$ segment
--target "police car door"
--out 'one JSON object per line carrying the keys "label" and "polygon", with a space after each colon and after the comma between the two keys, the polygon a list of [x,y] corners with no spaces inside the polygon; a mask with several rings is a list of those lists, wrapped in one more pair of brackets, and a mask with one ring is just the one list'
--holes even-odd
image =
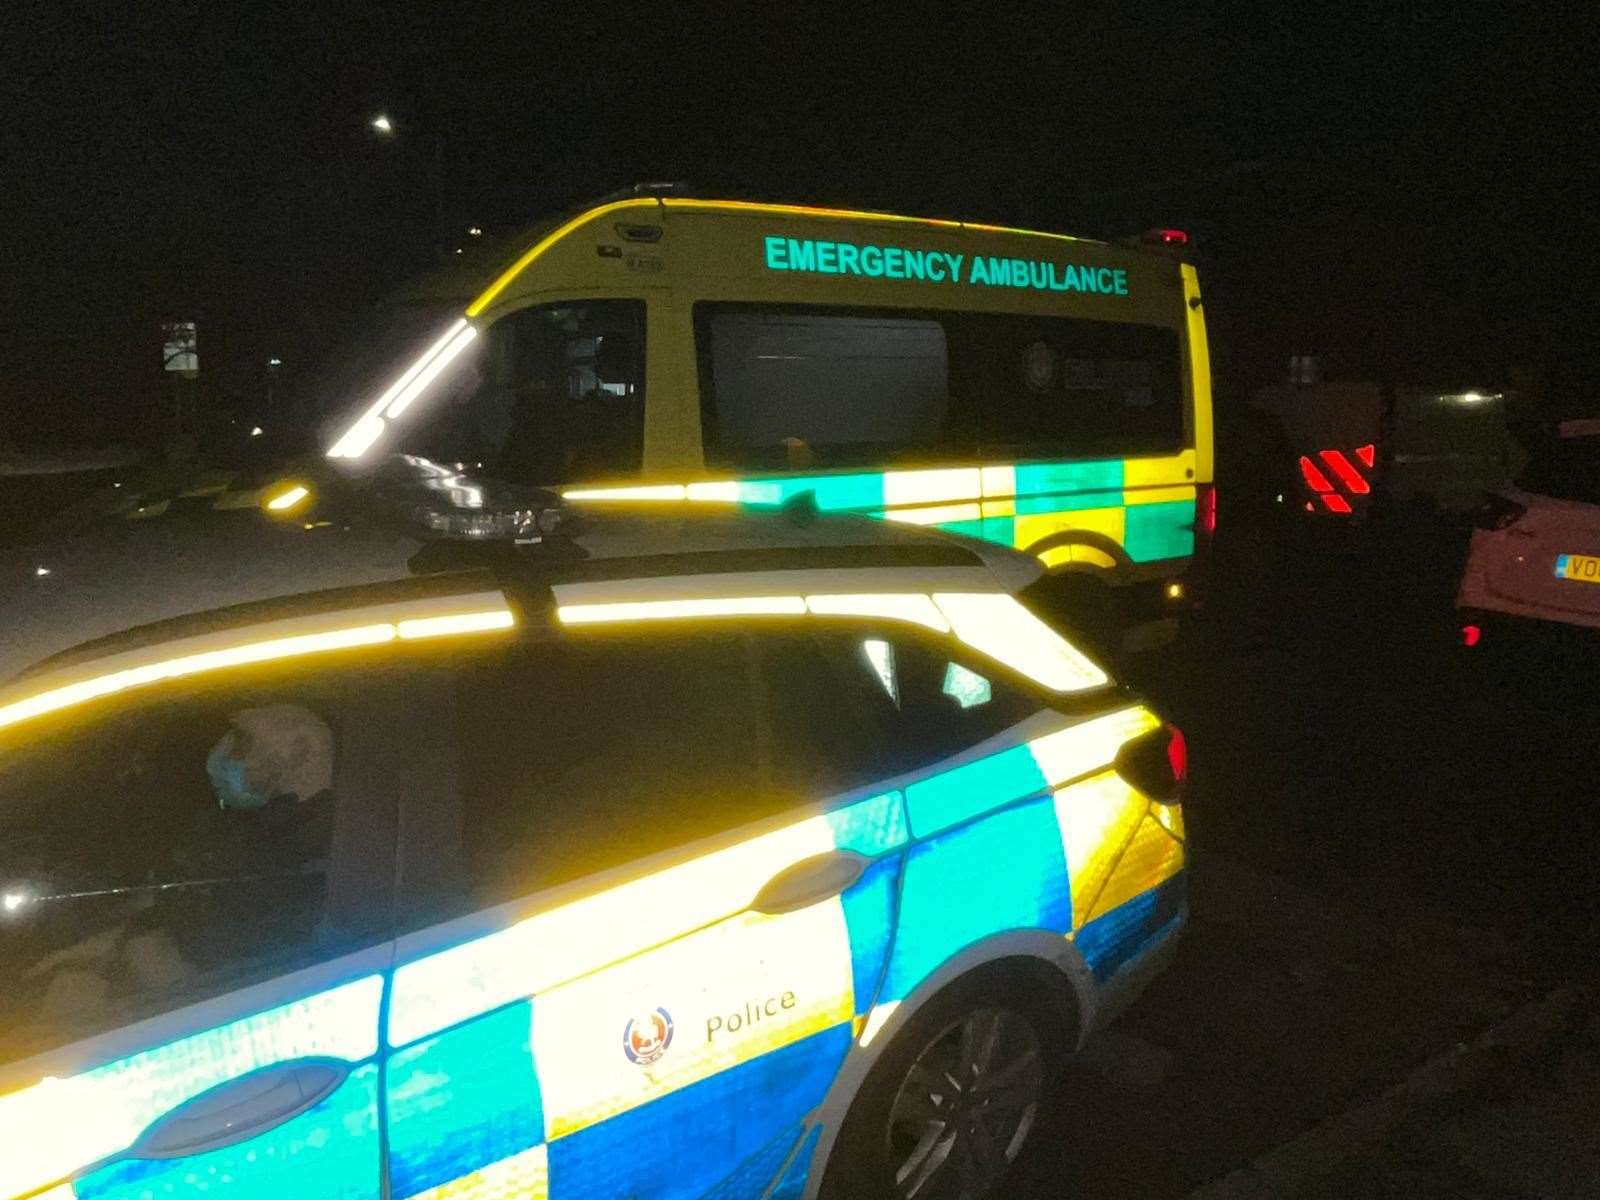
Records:
{"label": "police car door", "polygon": [[367,663],[357,693],[337,665],[241,673],[135,692],[131,699],[12,728],[0,752],[0,971],[0,1197],[134,1198],[178,1194],[351,1200],[382,1195],[377,1049],[384,971],[389,962],[386,881],[393,877],[390,785],[401,768],[389,738],[383,674]]}
{"label": "police car door", "polygon": [[758,708],[750,641],[742,625],[685,631],[654,621],[649,628],[572,633],[463,680],[455,720],[461,732],[462,884],[455,906],[480,910],[402,938],[389,1020],[388,1111],[392,1196],[525,1195],[597,1198],[691,1197],[728,1185],[758,1195],[798,1152],[808,1116],[822,1100],[851,1043],[858,987],[870,994],[878,964],[852,955],[852,920],[887,935],[889,890],[872,861],[900,827],[896,797],[864,799],[827,813],[805,796],[773,790],[762,764],[776,752]]}

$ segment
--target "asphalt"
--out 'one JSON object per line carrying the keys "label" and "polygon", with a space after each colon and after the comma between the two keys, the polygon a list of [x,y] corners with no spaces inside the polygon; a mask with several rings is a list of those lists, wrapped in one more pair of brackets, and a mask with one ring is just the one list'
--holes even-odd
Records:
{"label": "asphalt", "polygon": [[[1178,644],[1119,665],[1189,736],[1192,770],[1187,819],[1194,857],[1191,925],[1176,964],[1057,1088],[1037,1151],[1016,1182],[1016,1196],[1176,1197],[1215,1184],[1319,1130],[1336,1132],[1388,1093],[1385,1141],[1353,1140],[1294,1183],[1309,1188],[1338,1163],[1323,1195],[1600,1196],[1592,1128],[1564,1097],[1600,1078],[1592,1031],[1525,1043],[1534,1064],[1476,1074],[1414,1108],[1393,1102],[1410,1080],[1561,988],[1591,984],[1600,942],[1600,740],[1593,735],[1600,704],[1594,660],[1510,647],[1461,647],[1451,601],[1467,540],[1464,524],[1419,513],[1342,528],[1267,506],[1223,517],[1204,609],[1185,618]],[[1525,1164],[1519,1173],[1470,1146],[1485,1137]],[[1536,1063],[1557,1052],[1572,1081],[1566,1088]],[[1443,1180],[1431,1191],[1402,1184],[1413,1175]],[[1292,1194],[1286,1176],[1259,1194]]]}

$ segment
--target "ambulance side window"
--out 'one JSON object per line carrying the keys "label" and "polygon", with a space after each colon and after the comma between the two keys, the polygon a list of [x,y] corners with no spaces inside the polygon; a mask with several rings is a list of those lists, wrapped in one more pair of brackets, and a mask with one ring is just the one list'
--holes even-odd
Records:
{"label": "ambulance side window", "polygon": [[954,310],[909,310],[700,302],[694,306],[706,463],[724,469],[880,468],[899,462],[1172,453],[1186,442],[1179,336],[1168,326]]}
{"label": "ambulance side window", "polygon": [[401,449],[440,461],[481,463],[489,477],[525,484],[552,485],[636,475],[641,468],[645,396],[645,306],[642,301],[617,299],[544,304],[511,312],[490,325],[451,371],[451,390],[434,394],[402,433]]}
{"label": "ambulance side window", "polygon": [[953,388],[982,397],[984,454],[1005,458],[1073,454],[1171,453],[1183,447],[1184,421],[1178,338],[1172,329],[1152,326],[1008,315],[985,315],[949,321]]}
{"label": "ambulance side window", "polygon": [[764,737],[753,701],[747,640],[736,632],[680,633],[656,628],[648,636],[603,632],[528,645],[461,677],[456,703],[465,861],[471,894],[458,907],[478,907],[522,896],[771,815],[793,804],[793,797],[774,792],[764,765]]}

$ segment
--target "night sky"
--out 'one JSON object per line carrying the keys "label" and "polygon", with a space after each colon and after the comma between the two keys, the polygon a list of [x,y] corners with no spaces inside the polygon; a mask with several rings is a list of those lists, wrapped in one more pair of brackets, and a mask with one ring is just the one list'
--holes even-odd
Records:
{"label": "night sky", "polygon": [[[1597,410],[1595,159],[1600,144],[1594,27],[1459,6],[1427,13],[1411,5],[1276,6],[1260,21],[1223,20],[1202,6],[996,6],[962,18],[924,7],[725,5],[715,10],[675,5],[338,5],[143,6],[127,17],[69,4],[8,16],[3,129],[5,286],[0,296],[0,443],[75,432],[105,438],[140,430],[160,395],[160,322],[181,317],[200,322],[202,363],[222,403],[250,403],[274,354],[292,374],[344,333],[366,305],[475,223],[493,233],[640,179],[690,179],[710,193],[831,202],[1113,236],[1161,223],[1191,230],[1207,294],[1222,405],[1283,374],[1289,352],[1318,353],[1345,376],[1503,382],[1511,370],[1540,376],[1571,410]],[[398,136],[384,142],[366,124],[380,110],[393,116]]]}

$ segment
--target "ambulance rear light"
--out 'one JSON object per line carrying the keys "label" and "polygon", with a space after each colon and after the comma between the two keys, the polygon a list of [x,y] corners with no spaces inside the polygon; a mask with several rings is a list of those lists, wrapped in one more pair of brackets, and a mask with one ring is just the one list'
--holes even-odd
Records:
{"label": "ambulance rear light", "polygon": [[1188,753],[1186,740],[1182,732],[1175,726],[1167,724],[1124,744],[1114,760],[1113,766],[1118,775],[1137,790],[1158,803],[1175,804],[1181,801],[1188,770]]}
{"label": "ambulance rear light", "polygon": [[1144,233],[1141,240],[1147,245],[1174,247],[1186,247],[1189,243],[1189,236],[1186,231],[1173,228],[1152,228]]}
{"label": "ambulance rear light", "polygon": [[1202,485],[1197,490],[1195,531],[1202,536],[1209,538],[1215,535],[1217,527],[1217,490],[1215,485]]}

